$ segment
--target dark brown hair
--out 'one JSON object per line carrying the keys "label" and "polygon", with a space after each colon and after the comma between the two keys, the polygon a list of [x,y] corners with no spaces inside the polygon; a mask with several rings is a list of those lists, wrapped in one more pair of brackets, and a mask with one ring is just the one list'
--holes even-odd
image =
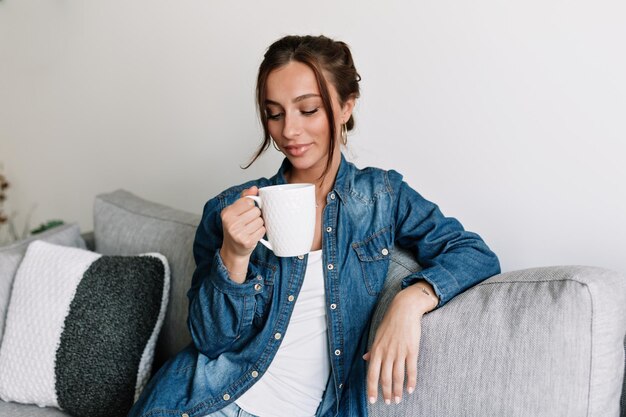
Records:
{"label": "dark brown hair", "polygon": [[[286,36],[276,41],[269,47],[259,68],[256,90],[258,112],[264,132],[263,141],[250,163],[243,168],[247,168],[253,163],[268,149],[272,140],[269,132],[266,108],[266,84],[269,74],[274,70],[294,61],[305,64],[314,72],[330,128],[330,148],[324,175],[328,172],[333,158],[336,138],[336,131],[330,93],[328,87],[328,82],[332,83],[338,94],[341,106],[350,98],[359,98],[359,83],[361,79],[355,68],[350,50],[346,43],[333,40],[324,36]],[[354,119],[352,115],[347,122],[347,130],[352,130],[354,126]]]}

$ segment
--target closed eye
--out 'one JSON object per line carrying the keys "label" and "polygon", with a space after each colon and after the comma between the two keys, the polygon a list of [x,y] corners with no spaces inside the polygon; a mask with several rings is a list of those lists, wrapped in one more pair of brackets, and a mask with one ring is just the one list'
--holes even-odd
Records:
{"label": "closed eye", "polygon": [[271,120],[279,120],[283,115],[283,113],[279,113],[273,114],[269,112],[266,113],[268,119]]}
{"label": "closed eye", "polygon": [[315,108],[315,109],[308,111],[301,111],[302,114],[306,116],[309,116],[315,114],[319,109],[320,108]]}

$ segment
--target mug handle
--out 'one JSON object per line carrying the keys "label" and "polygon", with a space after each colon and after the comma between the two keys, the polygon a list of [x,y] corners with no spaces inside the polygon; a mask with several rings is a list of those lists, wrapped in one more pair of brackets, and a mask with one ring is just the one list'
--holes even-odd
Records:
{"label": "mug handle", "polygon": [[[251,199],[257,203],[258,207],[262,210],[262,200],[260,197],[256,196],[245,196],[243,197]],[[263,245],[272,251],[274,251],[274,250],[270,242],[262,238],[261,237],[260,241]]]}

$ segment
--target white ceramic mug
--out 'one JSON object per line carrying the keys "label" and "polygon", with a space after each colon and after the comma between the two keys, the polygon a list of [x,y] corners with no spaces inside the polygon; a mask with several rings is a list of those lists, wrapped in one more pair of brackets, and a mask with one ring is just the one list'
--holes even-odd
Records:
{"label": "white ceramic mug", "polygon": [[245,196],[255,201],[261,210],[266,230],[266,234],[269,241],[261,239],[261,243],[274,252],[275,256],[286,257],[304,255],[310,251],[313,242],[316,218],[315,193],[315,184],[285,184],[259,188],[259,196]]}

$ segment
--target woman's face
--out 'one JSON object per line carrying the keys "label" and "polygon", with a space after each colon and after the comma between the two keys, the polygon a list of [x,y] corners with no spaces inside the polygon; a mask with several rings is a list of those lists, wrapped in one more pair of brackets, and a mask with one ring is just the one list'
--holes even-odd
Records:
{"label": "woman's face", "polygon": [[[330,140],[330,130],[327,117],[314,73],[307,65],[292,60],[290,63],[271,72],[268,76],[266,86],[266,108],[269,132],[279,148],[284,153],[291,163],[294,169],[301,170],[313,170],[322,172],[326,166]],[[355,99],[350,99],[341,107],[336,90],[331,82],[328,85],[331,96],[337,134],[340,134],[340,126],[350,118]],[[339,147],[339,139],[335,145]]]}

